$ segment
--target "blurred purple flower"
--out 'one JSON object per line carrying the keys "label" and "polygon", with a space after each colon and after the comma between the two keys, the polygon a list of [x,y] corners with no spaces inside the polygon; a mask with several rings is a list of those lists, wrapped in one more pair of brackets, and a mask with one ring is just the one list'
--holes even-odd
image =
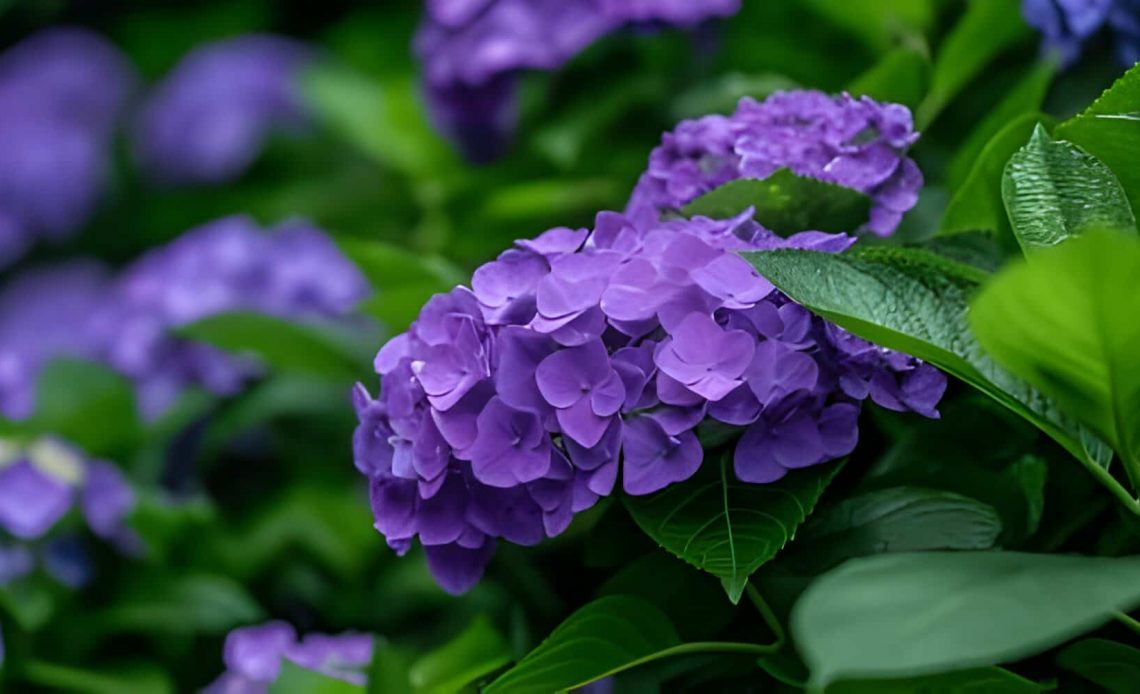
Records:
{"label": "blurred purple flower", "polygon": [[[89,459],[74,446],[56,438],[40,438],[25,446],[0,440],[0,530],[19,540],[32,541],[45,537],[65,515],[78,505],[87,526],[93,534],[115,545],[121,551],[134,554],[139,548],[138,539],[126,525],[126,518],[135,506],[135,494],[120,471],[110,463]],[[65,549],[60,556],[70,556],[76,554]]]}
{"label": "blurred purple flower", "polygon": [[631,197],[626,213],[636,218],[654,218],[664,211],[677,209],[726,182],[740,178],[766,178],[779,169],[788,167],[793,173],[853,189],[870,196],[873,205],[865,227],[881,237],[892,234],[904,214],[915,205],[924,180],[916,164],[905,153],[918,138],[908,109],[902,105],[876,102],[866,97],[857,99],[845,94],[835,97],[813,91],[778,92],[762,102],[745,97],[732,116],[712,115],[680,123],[650,155],[648,169],[641,177]]}
{"label": "blurred purple flower", "polygon": [[297,81],[300,72],[314,59],[311,49],[290,39],[269,35],[247,35],[203,45],[190,52],[146,98],[133,136],[134,152],[141,168],[156,181],[172,184],[218,184],[238,178],[258,156],[268,135],[276,131],[296,129],[307,120]]}
{"label": "blurred purple flower", "polygon": [[125,57],[104,38],[81,28],[53,28],[33,35],[0,54],[0,267],[11,264],[39,240],[58,241],[75,233],[93,213],[105,187],[111,137],[136,86],[136,77]]}
{"label": "blurred purple flower", "polygon": [[844,456],[855,446],[860,402],[868,397],[893,409],[911,409],[931,417],[946,385],[944,375],[911,357],[877,348],[829,324],[791,302],[736,255],[736,251],[794,247],[837,253],[851,244],[852,237],[809,232],[782,239],[753,221],[751,208],[732,220],[636,220],[609,212],[599,213],[593,230],[556,229],[517,245],[475,272],[474,291],[460,287],[429,300],[407,333],[390,341],[376,357],[382,387],[376,400],[360,385],[353,396],[360,423],[354,435],[355,466],[369,478],[375,525],[395,551],[403,555],[417,538],[425,548],[429,568],[444,589],[460,593],[478,581],[499,539],[527,546],[561,533],[576,514],[613,492],[620,472],[625,493],[648,494],[693,476],[705,458],[695,428],[708,419],[743,428],[736,450],[736,475],[743,481],[771,482],[791,470]]}
{"label": "blurred purple flower", "polygon": [[692,27],[707,19],[734,15],[739,9],[741,0],[707,0],[699,3],[688,0],[434,0],[427,3],[425,17],[415,39],[414,49],[422,64],[428,104],[436,127],[453,139],[475,161],[485,161],[500,154],[513,129],[515,118],[514,96],[516,75],[523,70],[556,70],[600,38],[629,25],[659,24]]}
{"label": "blurred purple flower", "polygon": [[168,245],[148,252],[120,275],[113,286],[107,309],[99,316],[93,329],[101,358],[137,383],[142,411],[151,418],[164,411],[184,388],[196,385],[218,395],[235,393],[259,368],[253,363],[221,352],[209,346],[177,338],[170,331],[214,314],[236,311],[253,311],[291,319],[318,320],[344,316],[369,292],[366,280],[323,233],[303,222],[286,222],[266,234],[251,218],[236,216],[221,219],[187,232]]}
{"label": "blurred purple flower", "polygon": [[366,672],[373,655],[373,639],[372,635],[348,632],[340,635],[309,634],[299,641],[293,627],[282,621],[273,621],[259,626],[243,627],[231,631],[225,641],[223,658],[227,670],[204,691],[210,694],[250,694],[266,692],[279,676],[282,663],[286,660],[302,668],[361,686],[366,684]]}
{"label": "blurred purple flower", "polygon": [[1042,33],[1045,50],[1056,53],[1065,67],[1078,60],[1086,44],[1103,31],[1110,30],[1115,40],[1115,50],[1121,63],[1129,67],[1140,61],[1140,0],[1022,0],[1022,12],[1027,22]]}
{"label": "blurred purple flower", "polygon": [[31,415],[34,406],[36,381],[42,367],[55,357],[93,357],[96,351],[89,326],[94,316],[105,307],[109,282],[108,273],[95,262],[72,261],[66,263],[28,270],[12,279],[0,292],[0,415],[13,419],[23,419]]}

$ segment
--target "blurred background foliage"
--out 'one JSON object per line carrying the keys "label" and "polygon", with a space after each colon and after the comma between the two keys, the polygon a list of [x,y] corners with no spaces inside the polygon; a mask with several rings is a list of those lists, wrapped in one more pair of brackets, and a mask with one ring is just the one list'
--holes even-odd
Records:
{"label": "blurred background foliage", "polygon": [[[132,561],[96,545],[91,584],[74,592],[39,574],[0,589],[0,613],[7,655],[1,680],[10,690],[179,691],[203,687],[220,673],[222,639],[235,626],[281,617],[305,631],[363,630],[380,635],[372,685],[376,691],[454,691],[526,653],[577,606],[630,585],[669,616],[685,639],[757,638],[753,606],[727,604],[716,580],[653,548],[618,503],[603,504],[556,539],[528,549],[503,546],[482,583],[458,599],[435,587],[418,552],[399,562],[373,528],[364,482],[351,465],[349,388],[356,379],[371,384],[371,358],[382,337],[402,331],[428,296],[467,279],[471,269],[520,239],[554,226],[590,226],[598,209],[621,209],[660,134],[682,118],[732,110],[739,98],[797,86],[870,95],[913,107],[924,136],[912,152],[928,179],[920,203],[891,243],[925,241],[941,227],[977,228],[982,198],[998,194],[981,162],[1004,129],[1019,127],[997,169],[1028,137],[1039,111],[1061,120],[1082,109],[1120,74],[1108,51],[1092,51],[1078,67],[1060,76],[1039,57],[1038,37],[1021,21],[1018,3],[1005,0],[747,0],[740,15],[699,32],[622,32],[605,38],[558,72],[528,74],[524,80],[521,127],[506,157],[491,165],[469,166],[426,124],[410,44],[422,8],[412,1],[292,3],[246,0],[203,2],[11,1],[0,3],[0,45],[9,45],[40,28],[61,23],[87,26],[114,40],[151,84],[202,42],[248,32],[280,32],[312,43],[327,57],[302,77],[314,121],[302,135],[275,137],[247,174],[233,184],[169,189],[140,177],[119,141],[112,190],[84,231],[65,244],[38,248],[23,264],[90,255],[118,266],[202,223],[233,213],[248,213],[266,226],[300,215],[330,233],[370,281],[376,294],[360,307],[383,327],[362,337],[339,336],[248,316],[191,326],[189,335],[260,355],[271,367],[264,377],[228,399],[191,391],[155,422],[140,421],[129,385],[114,373],[82,362],[55,362],[39,379],[36,418],[4,429],[58,433],[126,470],[140,497],[130,521],[146,550]],[[1003,517],[1001,546],[1049,552],[1088,542],[1112,556],[1138,549],[1135,519],[1107,527],[1096,520],[1117,517],[1108,497],[1038,433],[956,385],[947,397],[941,423],[869,410],[861,445],[828,494],[869,495],[915,484],[982,500]],[[782,557],[758,574],[758,583],[781,621],[808,578],[879,542],[890,527],[834,532],[820,514]],[[692,655],[626,674],[622,692],[753,682],[754,657]],[[786,651],[765,660],[764,669],[783,682],[803,681],[802,664]],[[1003,251],[988,237],[950,249],[996,265]]]}

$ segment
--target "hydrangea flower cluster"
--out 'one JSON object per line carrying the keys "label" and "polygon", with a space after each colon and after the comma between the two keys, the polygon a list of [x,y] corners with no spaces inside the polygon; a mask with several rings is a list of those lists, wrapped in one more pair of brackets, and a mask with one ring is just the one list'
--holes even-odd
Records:
{"label": "hydrangea flower cluster", "polygon": [[[74,508],[78,507],[88,529],[96,536],[129,553],[137,551],[139,541],[124,521],[135,505],[135,494],[119,470],[112,463],[89,459],[69,443],[53,438],[41,438],[23,446],[7,440],[0,440],[0,528],[17,543],[0,548],[0,584],[15,580],[33,571],[38,561],[28,542],[42,540]],[[66,584],[81,583],[85,572],[73,566],[76,550],[66,537],[47,545],[41,561],[49,572]]]}
{"label": "hydrangea flower cluster", "polygon": [[282,662],[286,660],[302,668],[361,686],[366,684],[366,671],[373,658],[373,640],[371,635],[350,632],[338,635],[309,634],[299,640],[293,627],[282,621],[273,621],[262,625],[235,629],[227,636],[224,647],[224,660],[227,670],[205,690],[205,694],[257,694],[266,692],[279,676]]}
{"label": "hydrangea flower cluster", "polygon": [[9,282],[0,294],[0,416],[12,419],[24,419],[31,415],[34,407],[35,384],[42,366],[55,357],[95,357],[95,346],[86,328],[92,317],[104,308],[109,273],[97,263],[86,261],[73,261],[66,263],[26,271]]}
{"label": "hydrangea flower cluster", "polygon": [[367,281],[326,235],[303,221],[286,222],[266,233],[249,217],[235,216],[221,219],[187,232],[166,246],[151,251],[125,270],[112,286],[106,309],[96,317],[91,331],[101,359],[136,382],[143,413],[152,417],[162,412],[184,388],[193,384],[220,395],[234,393],[258,370],[255,364],[204,345],[172,336],[171,330],[214,314],[236,311],[251,311],[293,319],[317,320],[347,315],[370,290]]}
{"label": "hydrangea flower cluster", "polygon": [[788,300],[738,255],[738,251],[795,248],[839,253],[854,241],[848,235],[805,232],[783,239],[754,222],[749,208],[734,218],[640,222],[613,212],[599,213],[593,230],[557,228],[517,245],[475,272],[470,285],[430,299],[407,333],[393,339],[377,355],[375,366],[382,379],[379,400],[358,387],[354,401],[361,421],[354,438],[355,465],[369,478],[376,527],[399,554],[418,537],[435,578],[447,591],[463,591],[477,581],[499,538],[527,546],[563,532],[575,514],[613,492],[618,478],[627,494],[646,495],[694,475],[704,460],[696,427],[707,420],[741,428],[732,464],[740,481],[768,484],[795,470],[841,457],[855,448],[860,402],[868,397],[884,407],[932,416],[946,385],[943,374],[913,358],[873,346],[825,322]]}
{"label": "hydrangea flower cluster", "polygon": [[626,212],[637,217],[656,218],[662,211],[678,209],[703,194],[731,180],[742,178],[765,178],[783,167],[797,174],[853,189],[870,196],[873,205],[865,228],[881,237],[892,234],[905,212],[915,206],[924,179],[916,163],[904,155],[917,138],[910,111],[902,105],[879,103],[867,97],[833,96],[814,91],[789,91],[774,94],[761,103],[745,97],[731,116],[710,115],[680,123],[651,154],[647,171],[642,175],[632,195]]}
{"label": "hydrangea flower cluster", "polygon": [[153,92],[144,104],[133,137],[135,154],[141,168],[153,179],[171,184],[213,184],[234,180],[247,169],[259,153],[267,136],[274,131],[296,129],[304,124],[306,116],[297,82],[298,73],[313,61],[313,52],[305,45],[285,38],[269,35],[247,35],[203,45],[188,54]]}
{"label": "hydrangea flower cluster", "polygon": [[10,264],[39,240],[60,240],[72,234],[91,216],[104,191],[112,134],[137,84],[133,69],[118,49],[94,33],[76,28],[49,29],[31,36],[0,55],[0,195],[0,267]]}
{"label": "hydrangea flower cluster", "polygon": [[692,27],[707,19],[734,15],[739,10],[740,0],[556,0],[428,0],[424,20],[415,39],[415,52],[422,62],[427,98],[437,127],[457,142],[473,159],[484,160],[497,155],[513,127],[515,115],[513,101],[515,75],[523,70],[556,70],[597,40],[630,24],[658,24]]}
{"label": "hydrangea flower cluster", "polygon": [[1111,31],[1115,40],[1115,49],[1121,63],[1130,67],[1140,60],[1140,0],[1022,0],[1022,12],[1027,22],[1043,34],[1045,48],[1059,55],[1063,65],[1070,65],[1079,58],[1085,44],[1097,34],[1107,29]]}

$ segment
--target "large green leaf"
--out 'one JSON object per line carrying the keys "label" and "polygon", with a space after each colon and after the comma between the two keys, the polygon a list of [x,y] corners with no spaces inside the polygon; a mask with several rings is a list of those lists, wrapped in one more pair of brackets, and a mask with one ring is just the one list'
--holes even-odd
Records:
{"label": "large green leaf", "polygon": [[744,254],[760,273],[800,304],[866,340],[919,357],[960,378],[1035,425],[1067,449],[1131,509],[1140,513],[1140,505],[1106,471],[1111,455],[1106,456],[1101,442],[1028,384],[996,364],[972,336],[967,319],[969,302],[987,273],[920,250],[873,248],[856,253],[840,255],[788,249]]}
{"label": "large green leaf", "polygon": [[1130,70],[1085,111],[1076,117],[1059,125],[1053,133],[1055,137],[1072,142],[1102,161],[1112,169],[1122,184],[1134,210],[1140,208],[1140,65]]}
{"label": "large green leaf", "polygon": [[495,680],[484,690],[485,694],[507,693],[514,694],[545,694],[577,688],[629,667],[636,662],[649,659],[655,654],[681,645],[673,626],[659,610],[643,600],[630,596],[610,596],[591,602],[571,615],[545,640],[513,668]]}
{"label": "large green leaf", "polygon": [[811,669],[813,684],[822,685],[843,677],[911,676],[995,664],[1037,653],[1103,623],[1117,611],[1140,604],[1140,556],[1117,559],[999,552],[885,554],[851,561],[813,582],[794,607],[790,624],[798,648]]}
{"label": "large green leaf", "polygon": [[1054,397],[1062,406],[1104,438],[1119,453],[1135,487],[1140,484],[1140,358],[1140,241],[1140,236],[1115,232],[1090,232],[1059,247],[1035,254],[1030,262],[1014,266],[999,275],[974,301],[970,322],[981,343],[1000,363]]}
{"label": "large green leaf", "polygon": [[510,649],[504,639],[486,618],[480,617],[475,620],[458,636],[443,646],[425,655],[411,665],[408,674],[409,680],[415,692],[425,694],[453,694],[506,665],[511,661]]}
{"label": "large green leaf", "polygon": [[286,659],[281,662],[281,666],[278,676],[268,688],[268,694],[364,694],[365,688],[361,686],[308,669],[304,668]]}
{"label": "large green leaf", "polygon": [[684,207],[682,211],[686,216],[700,215],[720,219],[733,217],[752,205],[755,209],[754,218],[768,228],[780,234],[787,235],[806,230],[828,231],[832,232],[853,231],[865,224],[869,215],[870,199],[851,189],[809,178],[797,176],[787,169],[780,169],[765,179],[738,179],[727,183],[699,197]]}
{"label": "large green leaf", "polygon": [[778,553],[809,514],[842,463],[835,463],[794,471],[775,483],[760,485],[739,482],[733,477],[728,454],[715,461],[706,461],[696,476],[654,494],[641,497],[625,496],[625,503],[635,521],[658,544],[687,562],[720,578],[731,600],[738,603],[752,573]]}
{"label": "large green leaf", "polygon": [[939,235],[952,234],[967,231],[989,231],[998,235],[998,240],[1010,248],[1015,245],[1008,234],[1009,224],[1001,194],[1001,182],[1007,162],[1027,140],[1040,122],[1049,120],[1046,116],[1035,113],[1026,113],[1011,120],[992,137],[972,162],[972,167],[962,184],[955,189],[939,229]]}
{"label": "large green leaf", "polygon": [[849,558],[878,553],[944,549],[951,550],[978,550],[992,548],[1002,530],[1001,520],[994,508],[977,500],[955,493],[916,487],[895,487],[876,490],[842,500],[815,514],[801,529],[796,542],[799,554],[831,566]]}
{"label": "large green leaf", "polygon": [[1053,687],[1043,686],[999,667],[984,667],[922,676],[893,679],[861,680],[849,680],[837,682],[826,689],[827,694],[914,694],[919,693],[972,694],[1030,694],[1049,690]]}
{"label": "large green leaf", "polygon": [[1099,160],[1071,143],[1053,140],[1038,124],[1028,144],[1012,157],[1006,167],[1002,183],[1002,194],[1015,237],[1026,252],[1054,246],[1091,228],[1104,227],[1135,230],[1136,221],[1124,191],[1111,170]]}
{"label": "large green leaf", "polygon": [[330,334],[313,327],[297,324],[269,315],[252,312],[234,312],[210,316],[183,327],[177,331],[181,336],[206,343],[228,352],[254,357],[275,370],[314,374],[333,379],[352,380],[359,374],[361,365],[355,354]]}
{"label": "large green leaf", "polygon": [[1022,18],[1019,0],[971,0],[968,10],[943,41],[936,56],[930,92],[916,114],[916,120],[920,128],[925,129],[955,96],[981,72],[990,61],[1023,38],[1030,36],[1031,32]]}
{"label": "large green leaf", "polygon": [[1080,641],[1067,647],[1057,655],[1056,662],[1061,667],[1103,687],[1109,692],[1124,692],[1132,690],[1140,680],[1140,650],[1114,641],[1093,638]]}
{"label": "large green leaf", "polygon": [[[699,642],[681,643],[674,626],[660,610],[641,598],[630,595],[615,595],[597,599],[573,613],[545,640],[515,666],[482,690],[486,694],[540,694],[569,691],[614,674],[665,658],[702,653],[741,653],[755,656],[770,653],[782,646],[783,634],[778,632],[775,644],[759,644],[735,642]],[[770,611],[758,601],[764,619],[775,629]]]}

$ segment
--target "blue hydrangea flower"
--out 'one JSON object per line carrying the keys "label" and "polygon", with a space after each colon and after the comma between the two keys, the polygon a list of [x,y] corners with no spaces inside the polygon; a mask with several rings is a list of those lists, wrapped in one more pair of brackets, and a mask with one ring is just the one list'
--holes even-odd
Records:
{"label": "blue hydrangea flower", "polygon": [[13,262],[39,240],[62,240],[78,231],[95,210],[105,187],[111,138],[137,82],[131,66],[115,47],[95,33],[75,28],[56,28],[37,33],[0,54],[0,263],[0,268]]}
{"label": "blue hydrangea flower", "polygon": [[247,35],[203,45],[189,53],[145,100],[133,137],[137,163],[153,180],[171,184],[214,184],[235,180],[253,163],[271,132],[296,130],[307,120],[296,77],[314,59],[310,48],[286,38],[267,35]]}
{"label": "blue hydrangea flower", "polygon": [[171,330],[219,312],[253,311],[290,319],[319,320],[346,316],[369,291],[368,282],[327,236],[307,223],[291,220],[266,233],[249,217],[236,216],[220,219],[186,233],[168,245],[150,251],[121,273],[111,288],[106,310],[99,313],[92,329],[100,358],[136,382],[143,412],[150,417],[161,413],[186,386],[195,385],[217,394],[232,394],[260,370],[254,363],[221,352],[209,346],[173,337]]}
{"label": "blue hydrangea flower", "polygon": [[415,51],[422,63],[428,104],[437,127],[451,138],[474,160],[485,160],[497,156],[514,126],[515,114],[513,102],[515,76],[522,70],[556,70],[603,36],[633,24],[657,24],[690,27],[710,18],[733,16],[740,8],[740,0],[556,0],[436,0],[427,2],[425,17],[415,39]]}
{"label": "blue hydrangea flower", "polygon": [[42,367],[55,357],[95,357],[96,346],[89,326],[93,317],[106,307],[110,274],[99,264],[88,261],[71,261],[66,263],[27,270],[9,281],[0,292],[0,415],[12,419],[23,419],[31,415],[34,405],[36,381]]}
{"label": "blue hydrangea flower", "polygon": [[281,621],[273,621],[262,625],[235,629],[227,636],[224,646],[224,659],[226,671],[204,691],[208,694],[252,694],[256,692],[266,692],[279,676],[282,663],[288,661],[302,668],[360,686],[366,685],[366,671],[373,658],[373,639],[371,635],[350,632],[338,635],[308,634],[299,640],[293,626]]}
{"label": "blue hydrangea flower", "polygon": [[1140,60],[1140,0],[1022,0],[1022,12],[1027,22],[1042,33],[1045,49],[1058,55],[1063,65],[1071,65],[1079,58],[1085,44],[1106,29],[1113,34],[1117,55],[1124,65],[1131,66]]}
{"label": "blue hydrangea flower", "polygon": [[741,428],[733,465],[739,480],[760,483],[775,481],[792,469],[818,464],[850,453],[856,442],[860,403],[868,397],[884,407],[932,415],[946,385],[943,374],[910,357],[875,347],[829,324],[791,302],[736,254],[740,251],[791,247],[838,253],[854,242],[852,236],[805,232],[783,239],[754,222],[751,208],[729,220],[634,218],[606,211],[598,215],[593,230],[557,228],[515,246],[476,271],[471,285],[431,298],[407,332],[382,347],[374,363],[382,381],[378,400],[358,386],[354,399],[360,423],[353,439],[356,467],[369,478],[376,526],[396,552],[405,553],[417,538],[424,547],[430,569],[444,589],[459,593],[477,582],[499,539],[528,546],[563,532],[575,515],[613,492],[620,476],[625,494],[648,494],[693,476],[704,460],[695,429],[708,419]]}
{"label": "blue hydrangea flower", "polygon": [[638,181],[626,213],[653,218],[663,211],[679,208],[724,183],[739,178],[764,178],[784,167],[797,174],[850,188],[870,196],[873,205],[865,228],[880,236],[891,235],[905,213],[916,204],[924,178],[914,161],[906,157],[906,150],[918,139],[909,109],[897,104],[882,104],[865,97],[857,99],[845,94],[835,97],[815,91],[777,92],[761,103],[745,97],[732,116],[711,115],[679,124],[650,155],[648,168]]}

